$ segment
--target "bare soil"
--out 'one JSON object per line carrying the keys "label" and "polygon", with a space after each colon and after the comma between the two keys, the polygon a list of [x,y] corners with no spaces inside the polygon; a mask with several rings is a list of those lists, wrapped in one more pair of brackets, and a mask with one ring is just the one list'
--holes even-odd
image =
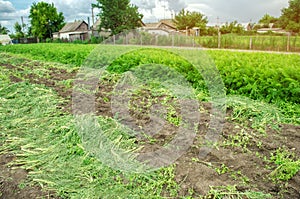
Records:
{"label": "bare soil", "polygon": [[[201,106],[203,110],[199,124],[197,136],[193,144],[185,155],[179,158],[175,163],[176,180],[180,187],[179,196],[185,196],[192,192],[192,196],[206,195],[212,186],[220,186],[237,185],[237,190],[242,191],[248,190],[269,193],[276,199],[295,199],[300,198],[300,173],[298,172],[288,183],[282,182],[273,182],[269,176],[272,171],[271,167],[276,168],[276,166],[264,161],[262,157],[270,158],[270,152],[275,152],[278,148],[283,147],[295,153],[298,159],[300,158],[300,126],[286,124],[282,124],[279,131],[267,127],[266,135],[251,139],[247,143],[246,148],[221,145],[233,135],[239,135],[242,127],[247,132],[255,134],[256,130],[235,123],[229,119],[225,120],[224,127],[219,142],[219,147],[214,149],[203,159],[197,160],[200,150],[199,143],[201,143],[208,129],[210,118],[211,104],[202,101]],[[6,199],[15,198],[58,198],[51,193],[45,193],[39,186],[35,185],[23,187],[19,184],[26,182],[27,171],[17,167],[11,167],[9,163],[16,158],[13,154],[5,154],[0,156],[0,191],[2,194],[0,198]],[[66,103],[60,105],[60,109],[67,113],[71,113],[71,103],[72,89],[68,89],[61,85],[57,85],[57,81],[75,79],[76,71],[69,73],[63,69],[51,68],[48,72],[50,78],[39,77],[35,75],[27,75],[22,78],[11,76],[11,82],[28,81],[35,84],[43,84],[48,87],[53,89],[62,97],[66,99]],[[110,103],[111,99],[111,94],[114,88],[114,83],[107,81],[101,81],[98,86],[99,91],[96,95],[97,106],[96,107],[96,114],[111,117],[113,116]],[[176,130],[177,126],[168,124],[164,128],[155,138],[158,142],[145,144],[147,151],[155,150],[172,138],[172,133]],[[143,125],[151,122],[149,117],[145,117],[146,113],[142,114],[131,110],[132,115],[138,124]],[[7,63],[0,65],[12,70],[21,70],[23,69]],[[222,166],[227,168],[226,172],[220,173],[216,172],[216,168],[222,168]],[[144,96],[140,98],[149,97],[149,93],[145,92]],[[37,61],[35,67],[42,67]],[[230,111],[228,111],[228,118],[230,118]],[[138,100],[134,104],[139,104]]]}

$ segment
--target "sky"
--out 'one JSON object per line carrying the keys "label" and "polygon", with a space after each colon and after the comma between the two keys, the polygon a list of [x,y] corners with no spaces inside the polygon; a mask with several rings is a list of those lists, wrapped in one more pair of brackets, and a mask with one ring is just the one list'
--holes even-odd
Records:
{"label": "sky", "polygon": [[[230,22],[236,20],[240,23],[257,22],[263,15],[267,13],[273,16],[277,17],[281,15],[281,9],[288,6],[288,0],[250,0],[252,1],[246,0],[131,0],[131,3],[137,5],[140,11],[144,16],[143,20],[145,23],[150,22],[156,22],[160,19],[166,19],[170,18],[180,11],[183,7],[188,10],[200,12],[209,18],[209,24],[213,25],[218,22],[221,23]],[[13,26],[16,22],[21,23],[21,15],[23,17],[25,25],[30,23],[28,18],[30,7],[33,2],[43,1],[41,0],[0,0],[0,24],[8,28],[12,32],[14,31]],[[54,3],[55,7],[57,7],[58,11],[63,13],[67,22],[70,22],[76,20],[83,20],[87,21],[87,17],[91,17],[91,4],[96,2],[96,0],[43,0],[44,1],[50,3]],[[96,14],[99,11],[95,10]]]}

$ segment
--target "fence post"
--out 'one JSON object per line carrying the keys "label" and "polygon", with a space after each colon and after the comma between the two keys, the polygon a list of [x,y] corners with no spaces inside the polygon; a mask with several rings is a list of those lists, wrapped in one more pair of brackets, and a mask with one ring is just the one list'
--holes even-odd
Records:
{"label": "fence post", "polygon": [[249,47],[251,51],[252,49],[252,36],[250,36],[250,42]]}
{"label": "fence post", "polygon": [[115,46],[115,35],[113,35],[113,40]]}
{"label": "fence post", "polygon": [[221,32],[218,32],[218,48],[221,48]]}
{"label": "fence post", "polygon": [[290,32],[288,32],[287,37],[288,37],[287,40],[287,50],[289,53],[290,49],[290,34],[291,36]]}
{"label": "fence post", "polygon": [[172,33],[172,47],[174,47],[174,33]]}

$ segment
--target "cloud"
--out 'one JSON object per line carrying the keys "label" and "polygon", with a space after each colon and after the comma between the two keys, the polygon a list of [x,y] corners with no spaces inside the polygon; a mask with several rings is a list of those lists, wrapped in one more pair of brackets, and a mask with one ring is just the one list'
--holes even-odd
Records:
{"label": "cloud", "polygon": [[6,1],[0,0],[0,22],[4,24],[6,24],[10,21],[15,21],[21,18],[21,16],[26,16],[26,18],[29,14],[29,8],[27,9],[20,10],[16,10],[12,3],[8,1]]}
{"label": "cloud", "polygon": [[57,0],[46,0],[46,2],[50,3],[54,3],[54,6],[57,8],[58,12],[63,12],[63,13],[65,17],[66,21],[83,20],[87,21],[87,17],[91,17],[92,13],[91,12],[91,5],[92,3],[96,3],[96,1],[88,0],[63,0],[65,1]]}
{"label": "cloud", "polygon": [[[215,18],[219,17],[223,21],[230,21],[237,20],[240,22],[246,22],[250,20],[257,21],[266,13],[268,13],[274,16],[280,16],[282,7],[288,7],[288,1],[284,0],[271,0],[267,1],[255,0],[250,1],[246,0],[230,0],[226,1],[214,0],[201,0],[201,4],[209,5],[210,9],[210,16],[213,16]],[[199,4],[199,0],[187,0],[187,4]],[[207,14],[209,13],[204,13]]]}
{"label": "cloud", "polygon": [[169,10],[174,11],[177,13],[178,12],[183,9],[187,7],[186,1],[182,0],[166,0],[164,1],[168,2],[168,6]]}
{"label": "cloud", "polygon": [[0,0],[0,12],[1,14],[6,13],[12,13],[16,11],[11,2],[2,0]]}
{"label": "cloud", "polygon": [[132,0],[131,3],[138,6],[141,10],[150,11],[152,11],[152,9],[156,8],[156,4],[154,0]]}

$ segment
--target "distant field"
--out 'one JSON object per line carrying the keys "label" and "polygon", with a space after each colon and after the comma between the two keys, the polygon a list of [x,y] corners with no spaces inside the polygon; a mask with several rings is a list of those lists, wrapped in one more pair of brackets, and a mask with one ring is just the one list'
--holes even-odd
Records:
{"label": "distant field", "polygon": [[[288,50],[288,36],[267,36],[259,35],[247,36],[233,35],[227,34],[229,35],[221,35],[221,48],[232,49],[248,49],[257,50],[278,51],[282,51],[284,52]],[[204,47],[211,48],[218,48],[218,36],[201,36],[200,38],[196,38],[196,43]],[[300,52],[300,36],[291,36],[290,39],[289,51],[294,52]],[[252,38],[252,43],[249,42]],[[251,43],[251,48],[249,47]]]}

